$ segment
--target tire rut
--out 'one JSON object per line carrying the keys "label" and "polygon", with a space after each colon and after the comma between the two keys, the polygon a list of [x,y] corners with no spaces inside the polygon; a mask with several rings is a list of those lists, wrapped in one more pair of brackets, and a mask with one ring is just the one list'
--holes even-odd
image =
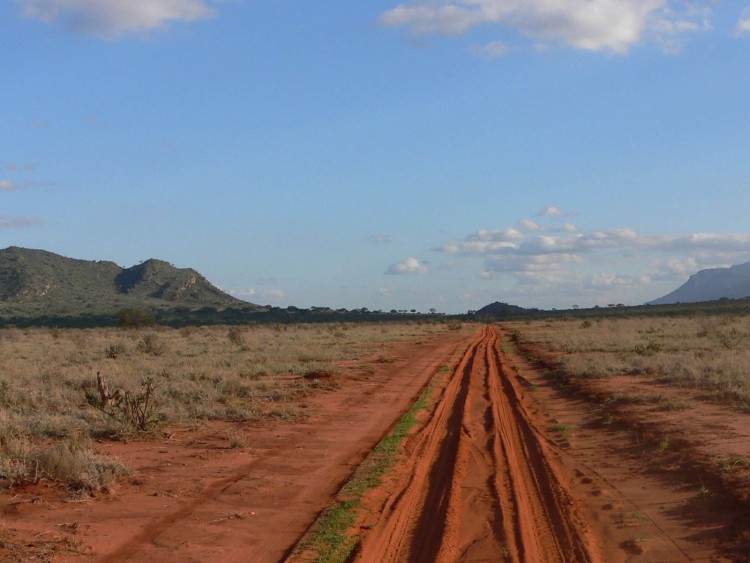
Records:
{"label": "tire rut", "polygon": [[520,403],[518,390],[503,372],[499,337],[495,327],[485,326],[477,332],[448,382],[431,418],[417,437],[404,478],[397,491],[386,504],[381,517],[363,541],[358,557],[362,561],[497,561],[505,557],[515,561],[573,561],[598,562],[596,545],[576,511],[576,504],[556,469],[554,460]]}

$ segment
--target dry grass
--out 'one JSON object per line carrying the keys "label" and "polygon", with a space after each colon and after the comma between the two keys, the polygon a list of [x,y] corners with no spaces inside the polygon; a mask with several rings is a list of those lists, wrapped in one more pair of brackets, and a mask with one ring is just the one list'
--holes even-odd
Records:
{"label": "dry grass", "polygon": [[[89,441],[89,437],[117,436],[134,430],[122,418],[108,416],[86,402],[96,390],[96,374],[100,371],[113,394],[119,388],[124,396],[137,397],[145,380],[153,380],[155,415],[161,424],[193,423],[203,420],[251,421],[265,418],[291,422],[302,416],[301,401],[316,388],[336,386],[335,377],[325,382],[305,380],[301,375],[315,369],[337,374],[336,363],[378,353],[386,342],[420,339],[450,330],[443,324],[402,323],[363,325],[310,325],[247,327],[195,327],[179,329],[154,328],[137,330],[107,329],[76,330],[38,329],[0,329],[0,356],[4,362],[0,377],[0,487],[43,478],[52,478],[89,491],[100,490],[125,469],[115,461],[98,457]],[[239,447],[243,440],[231,439]]]}
{"label": "dry grass", "polygon": [[562,366],[569,374],[582,377],[605,377],[621,374],[640,374],[681,386],[707,389],[723,399],[729,399],[746,408],[750,408],[750,317],[649,318],[601,319],[588,322],[573,320],[510,323],[511,327],[520,332],[524,340],[541,343],[550,350],[563,353]]}

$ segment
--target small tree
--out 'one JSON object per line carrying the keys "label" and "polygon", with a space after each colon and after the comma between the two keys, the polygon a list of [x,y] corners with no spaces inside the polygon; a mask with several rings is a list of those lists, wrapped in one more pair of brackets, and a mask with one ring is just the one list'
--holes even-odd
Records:
{"label": "small tree", "polygon": [[125,308],[119,311],[119,323],[122,328],[139,328],[153,325],[155,321],[152,315],[146,309],[140,308]]}

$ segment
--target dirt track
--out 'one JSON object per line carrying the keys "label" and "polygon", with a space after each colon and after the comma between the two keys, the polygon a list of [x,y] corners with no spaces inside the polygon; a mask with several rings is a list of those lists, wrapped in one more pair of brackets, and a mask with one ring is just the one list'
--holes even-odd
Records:
{"label": "dirt track", "polygon": [[363,544],[360,556],[363,561],[489,561],[507,558],[517,561],[595,561],[597,551],[576,506],[547,449],[520,402],[514,382],[503,374],[500,358],[500,342],[495,327],[484,327],[471,342],[432,417],[414,447],[403,490],[392,496],[378,522]]}
{"label": "dirt track", "polygon": [[[49,482],[14,490],[12,495],[0,495],[0,561],[53,560],[57,562],[80,561],[124,562],[129,561],[180,562],[279,562],[326,506],[343,483],[393,423],[412,403],[432,377],[453,355],[465,336],[457,333],[412,342],[394,343],[378,349],[376,355],[341,366],[336,389],[317,393],[305,402],[306,418],[293,424],[247,424],[246,433],[252,438],[249,448],[228,448],[226,433],[244,425],[214,422],[202,426],[170,429],[170,439],[101,443],[102,451],[126,461],[133,469],[132,477],[121,482],[108,494],[71,503],[63,490]],[[12,545],[20,546],[14,554],[6,550]]]}
{"label": "dirt track", "polygon": [[[742,467],[732,468],[732,485],[699,470],[701,449],[712,448],[710,460],[726,458],[750,440],[750,415],[703,405],[696,396],[690,415],[676,413],[682,435],[663,420],[648,432],[644,420],[654,427],[655,413],[629,413],[629,420],[602,422],[602,404],[628,384],[633,394],[653,385],[628,375],[595,382],[597,391],[566,387],[543,363],[529,360],[508,344],[510,331],[498,326],[484,326],[471,335],[450,334],[423,341],[392,345],[377,355],[342,367],[338,389],[316,395],[307,403],[308,417],[294,424],[252,426],[252,448],[235,450],[226,445],[227,422],[175,430],[168,440],[101,444],[103,450],[128,461],[135,473],[106,496],[71,503],[49,482],[0,495],[0,556],[1,560],[213,562],[283,560],[369,451],[431,380],[436,386],[431,412],[405,443],[408,456],[362,502],[362,515],[351,533],[362,539],[356,557],[365,562],[426,561],[613,562],[748,561],[750,528]],[[2,541],[7,537],[24,549],[22,557],[4,557]],[[683,389],[660,389],[661,393],[685,394]],[[444,375],[444,365],[456,366]]]}

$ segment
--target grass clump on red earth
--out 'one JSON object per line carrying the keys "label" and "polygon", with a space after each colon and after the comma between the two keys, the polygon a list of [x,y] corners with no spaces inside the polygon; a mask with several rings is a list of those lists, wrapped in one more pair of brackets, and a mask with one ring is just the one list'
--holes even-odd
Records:
{"label": "grass clump on red earth", "polygon": [[[450,331],[440,323],[338,324],[222,327],[218,326],[175,329],[150,326],[134,329],[106,328],[86,329],[0,328],[0,356],[4,359],[0,376],[0,490],[41,479],[49,479],[94,492],[106,489],[108,483],[126,470],[117,461],[99,457],[90,438],[115,438],[133,435],[157,436],[161,426],[215,420],[250,422],[265,419],[286,423],[303,417],[303,402],[312,391],[336,387],[337,363],[379,353],[386,343],[418,339]],[[335,375],[328,381],[306,380],[302,374],[318,370]],[[97,388],[97,372],[105,379],[111,401],[105,400]]]}

